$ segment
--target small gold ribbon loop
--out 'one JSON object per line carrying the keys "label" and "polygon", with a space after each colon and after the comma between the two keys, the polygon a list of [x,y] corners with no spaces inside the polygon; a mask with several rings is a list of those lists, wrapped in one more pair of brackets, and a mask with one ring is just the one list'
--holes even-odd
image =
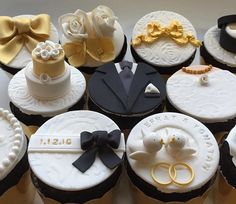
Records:
{"label": "small gold ribbon loop", "polygon": [[172,21],[169,26],[163,28],[159,22],[151,22],[147,24],[147,29],[146,34],[142,34],[138,35],[132,40],[131,44],[134,46],[139,46],[143,43],[151,44],[152,43],[165,36],[170,38],[175,42],[180,45],[185,45],[189,43],[198,48],[201,44],[202,43],[191,34],[184,34],[184,30],[182,25],[180,22],[176,21]]}
{"label": "small gold ribbon loop", "polygon": [[30,53],[36,46],[38,42],[47,40],[50,35],[50,16],[46,14],[42,14],[31,18],[33,19],[22,17],[16,18],[14,19],[10,17],[4,16],[0,16],[0,28],[1,32],[0,33],[0,61],[5,64],[10,63],[16,56],[20,51],[25,44]]}
{"label": "small gold ribbon loop", "polygon": [[114,60],[115,57],[114,46],[111,38],[107,38],[103,37],[105,38],[95,38],[87,39],[86,41],[65,43],[63,47],[65,54],[68,59],[69,62],[72,66],[79,67],[85,64],[87,56],[89,56],[96,61],[101,62],[108,62]]}

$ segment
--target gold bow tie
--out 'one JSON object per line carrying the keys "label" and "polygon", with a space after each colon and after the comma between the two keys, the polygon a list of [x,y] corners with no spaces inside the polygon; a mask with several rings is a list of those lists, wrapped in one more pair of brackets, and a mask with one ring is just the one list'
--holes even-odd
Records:
{"label": "gold bow tie", "polygon": [[132,41],[132,45],[134,46],[138,46],[142,44],[142,42],[149,44],[153,43],[154,42],[160,38],[166,36],[170,38],[176,42],[177,44],[184,45],[190,43],[194,46],[198,48],[201,44],[202,43],[191,34],[185,34],[183,30],[183,27],[181,23],[177,21],[172,21],[169,26],[165,27],[162,27],[160,23],[156,22],[152,22],[148,23],[147,28],[147,34],[142,34],[135,37]]}
{"label": "gold bow tie", "polygon": [[16,56],[20,51],[25,44],[27,49],[31,52],[36,46],[38,42],[44,41],[48,39],[50,34],[50,16],[46,14],[41,14],[32,18],[21,17],[17,18],[13,18],[6,16],[0,16],[0,61],[5,64],[10,63]]}
{"label": "gold bow tie", "polygon": [[111,38],[107,38],[103,37],[105,38],[99,38],[87,39],[86,41],[78,42],[72,42],[66,43],[63,47],[65,54],[68,59],[69,62],[72,66],[79,67],[85,64],[86,62],[87,55],[91,57],[93,59],[98,62],[108,62],[114,60],[115,57],[114,46]]}

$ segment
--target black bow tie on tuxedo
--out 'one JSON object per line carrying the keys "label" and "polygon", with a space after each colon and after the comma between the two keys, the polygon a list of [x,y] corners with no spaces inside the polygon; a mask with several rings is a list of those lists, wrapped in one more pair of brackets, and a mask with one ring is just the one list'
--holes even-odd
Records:
{"label": "black bow tie on tuxedo", "polygon": [[119,74],[121,80],[123,84],[125,90],[128,95],[129,91],[133,78],[134,75],[132,71],[131,72],[132,66],[132,62],[124,61],[123,61],[119,63],[122,70]]}

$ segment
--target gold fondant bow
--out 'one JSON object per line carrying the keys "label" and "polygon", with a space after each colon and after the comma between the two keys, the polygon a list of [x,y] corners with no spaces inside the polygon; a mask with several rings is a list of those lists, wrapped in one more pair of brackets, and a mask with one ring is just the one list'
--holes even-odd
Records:
{"label": "gold fondant bow", "polygon": [[68,59],[69,63],[74,66],[77,67],[84,65],[86,63],[86,59],[87,55],[88,55],[96,61],[101,62],[108,62],[114,60],[115,56],[114,50],[114,46],[111,38],[107,38],[103,37],[105,38],[95,38],[91,39],[91,38],[81,42],[72,42],[66,43],[63,47],[65,54]]}
{"label": "gold fondant bow", "polygon": [[178,44],[180,45],[184,45],[190,43],[194,46],[199,47],[201,44],[202,43],[191,34],[185,34],[183,30],[183,27],[181,23],[177,21],[172,21],[169,26],[165,27],[162,27],[160,23],[156,22],[152,22],[148,23],[147,28],[147,34],[141,34],[137,36],[133,39],[132,44],[134,46],[138,46],[142,44],[142,42],[149,44],[153,43],[154,42],[160,38],[166,36],[164,37],[169,37],[173,40]]}
{"label": "gold fondant bow", "polygon": [[50,16],[46,14],[41,14],[32,18],[21,17],[17,18],[13,18],[6,16],[0,16],[0,61],[6,64],[10,63],[16,56],[20,51],[25,44],[27,49],[31,52],[36,46],[38,42],[48,40],[50,33]]}

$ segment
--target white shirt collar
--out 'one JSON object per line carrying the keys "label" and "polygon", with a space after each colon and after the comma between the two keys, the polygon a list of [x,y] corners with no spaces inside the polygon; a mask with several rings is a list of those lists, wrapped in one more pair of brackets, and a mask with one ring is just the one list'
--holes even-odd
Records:
{"label": "white shirt collar", "polygon": [[[138,64],[136,63],[132,63],[132,67],[131,72],[132,70],[133,74],[135,74],[137,67]],[[118,73],[119,74],[122,70],[119,63],[115,63],[115,66]]]}

